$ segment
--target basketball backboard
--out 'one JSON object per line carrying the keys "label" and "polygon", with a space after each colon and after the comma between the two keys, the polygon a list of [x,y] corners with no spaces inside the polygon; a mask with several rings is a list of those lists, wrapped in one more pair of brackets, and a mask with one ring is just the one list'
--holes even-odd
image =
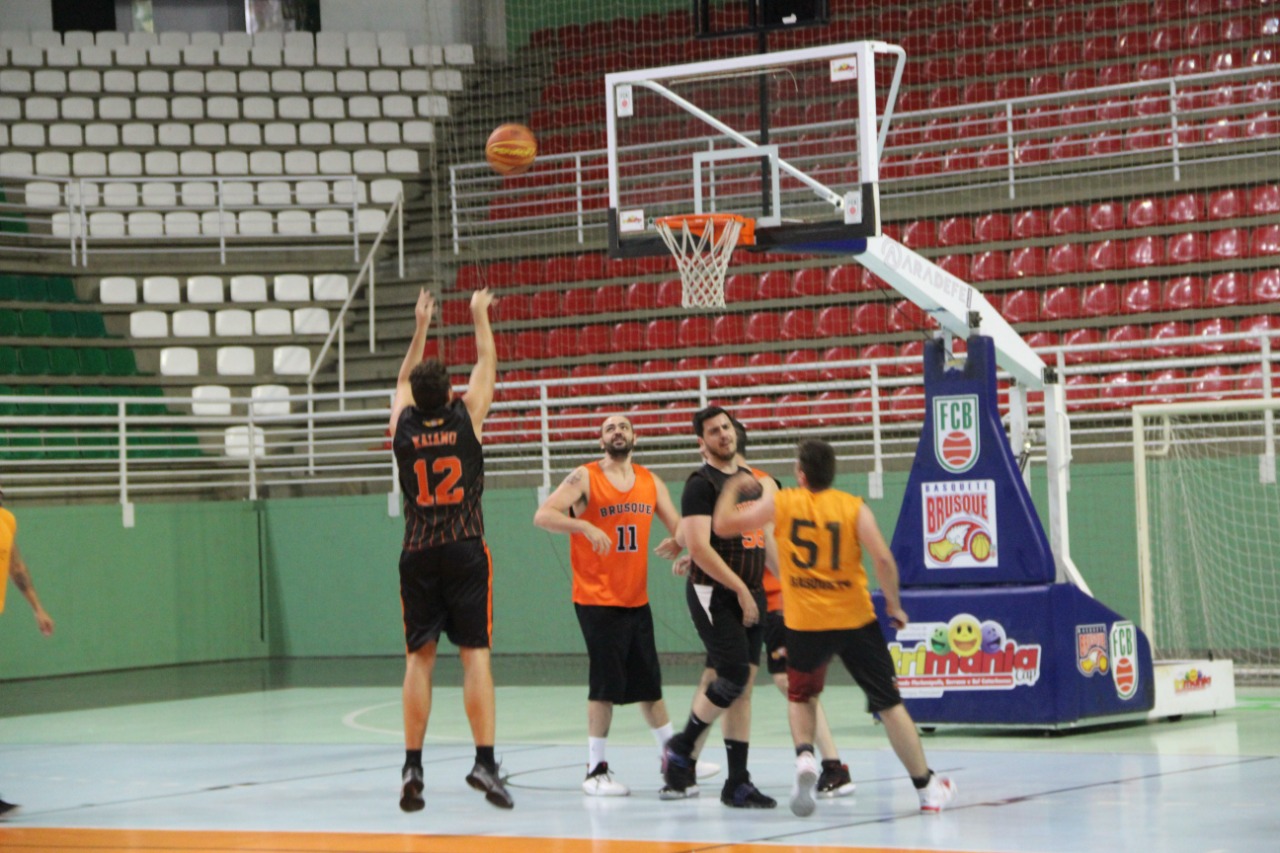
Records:
{"label": "basketball backboard", "polygon": [[[617,73],[606,74],[610,254],[616,257],[655,255],[668,251],[652,225],[658,217],[681,214],[732,213],[756,219],[756,250],[856,251],[856,241],[879,234],[878,178],[880,153],[906,56],[900,47],[863,41]],[[882,117],[877,107],[877,57],[882,63],[879,94],[886,105]]]}

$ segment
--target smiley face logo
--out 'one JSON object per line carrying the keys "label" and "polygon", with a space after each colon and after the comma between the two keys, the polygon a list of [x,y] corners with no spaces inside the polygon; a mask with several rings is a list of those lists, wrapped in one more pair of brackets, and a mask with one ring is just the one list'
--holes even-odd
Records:
{"label": "smiley face logo", "polygon": [[948,624],[948,637],[951,648],[958,656],[966,658],[974,655],[980,650],[982,639],[982,633],[979,621],[973,615],[961,613],[953,617]]}
{"label": "smiley face logo", "polygon": [[938,625],[933,630],[930,637],[930,648],[935,654],[944,655],[950,651],[949,628],[945,625]]}
{"label": "smiley face logo", "polygon": [[1006,639],[1005,631],[999,623],[989,620],[981,623],[981,629],[982,639],[981,648],[983,652],[990,654],[998,653],[1004,646]]}

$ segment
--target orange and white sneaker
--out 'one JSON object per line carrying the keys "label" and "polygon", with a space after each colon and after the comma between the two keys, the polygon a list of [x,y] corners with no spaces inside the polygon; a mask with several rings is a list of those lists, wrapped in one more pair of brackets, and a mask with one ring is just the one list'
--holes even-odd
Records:
{"label": "orange and white sneaker", "polygon": [[939,812],[952,801],[956,793],[956,787],[951,779],[931,773],[928,784],[924,788],[916,790],[919,796],[921,811],[934,813]]}

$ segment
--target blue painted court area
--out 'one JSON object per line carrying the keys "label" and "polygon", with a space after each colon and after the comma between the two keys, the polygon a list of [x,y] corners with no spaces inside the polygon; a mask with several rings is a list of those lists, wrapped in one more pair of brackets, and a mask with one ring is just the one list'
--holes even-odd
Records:
{"label": "blue painted court area", "polygon": [[[586,799],[579,787],[585,768],[585,698],[579,685],[499,687],[499,754],[517,805],[511,813],[493,809],[462,782],[473,760],[457,687],[437,687],[425,762],[427,810],[406,816],[396,807],[401,753],[397,687],[291,687],[0,717],[0,793],[24,807],[0,827],[0,848],[7,828],[161,829],[453,835],[692,842],[698,850],[733,844],[974,851],[1091,851],[1114,848],[1169,851],[1273,850],[1279,825],[1273,792],[1280,788],[1280,691],[1241,689],[1241,707],[1221,715],[1057,735],[945,729],[924,737],[932,767],[956,780],[960,792],[954,807],[936,816],[919,814],[915,794],[854,686],[833,686],[824,697],[835,736],[858,787],[853,797],[821,801],[811,819],[794,818],[786,807],[793,769],[782,696],[764,684],[757,686],[750,765],[757,785],[780,801],[777,810],[744,812],[727,809],[717,801],[721,777],[704,781],[701,798],[662,803],[656,745],[634,709],[618,708],[608,758],[617,776],[634,790],[629,798]],[[672,716],[683,719],[693,688],[680,685],[667,689]],[[705,758],[724,762],[716,734]]]}

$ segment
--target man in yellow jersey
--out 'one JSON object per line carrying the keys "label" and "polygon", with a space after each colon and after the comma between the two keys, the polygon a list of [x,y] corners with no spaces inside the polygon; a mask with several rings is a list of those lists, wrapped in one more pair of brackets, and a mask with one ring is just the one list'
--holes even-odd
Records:
{"label": "man in yellow jersey", "polygon": [[[8,580],[11,576],[13,582],[32,608],[41,635],[49,636],[54,632],[54,622],[43,607],[36,593],[28,568],[19,551],[16,541],[17,522],[13,514],[2,506],[4,494],[0,493],[0,614],[4,609]],[[0,799],[0,819],[17,809],[18,805]]]}
{"label": "man in yellow jersey", "polygon": [[488,313],[492,297],[486,288],[473,293],[470,305],[478,354],[464,395],[455,399],[445,364],[437,359],[422,360],[427,330],[435,308],[433,296],[422,289],[415,307],[415,330],[399,372],[391,413],[392,444],[404,501],[405,531],[399,569],[406,648],[406,671],[403,688],[406,759],[402,770],[401,809],[412,812],[424,808],[422,751],[431,705],[432,677],[440,633],[445,633],[458,648],[463,670],[463,699],[476,747],[476,761],[465,781],[498,808],[513,808],[513,800],[502,781],[494,755],[495,699],[490,660],[492,637],[492,563],[485,543],[481,500],[484,486],[483,422],[492,402],[496,376],[496,350]]}
{"label": "man in yellow jersey", "polygon": [[[589,656],[588,725],[588,773],[581,787],[588,796],[626,796],[630,788],[613,778],[606,757],[606,744],[615,704],[637,703],[661,750],[673,733],[661,688],[661,676],[647,591],[649,535],[655,514],[674,537],[680,520],[665,483],[646,468],[632,462],[635,435],[629,418],[613,414],[602,423],[600,442],[605,456],[573,470],[535,513],[534,524],[547,531],[570,534],[573,602]],[[670,560],[683,549],[668,537],[654,551]]]}
{"label": "man in yellow jersey", "polygon": [[827,664],[836,654],[868,697],[868,711],[879,716],[895,752],[913,780],[922,811],[939,812],[955,795],[954,783],[930,771],[915,726],[898,693],[894,668],[874,611],[861,558],[863,549],[870,555],[891,624],[900,630],[909,620],[899,600],[897,565],[869,509],[861,499],[832,487],[836,470],[835,452],[829,443],[807,438],[799,443],[795,470],[799,488],[776,490],[771,482],[760,483],[749,474],[739,474],[726,483],[718,499],[711,522],[716,535],[729,536],[774,521],[779,552],[788,660],[789,718],[797,755],[797,774],[791,797],[792,812],[803,817],[815,809],[814,787],[819,775],[813,747],[816,713],[815,700],[823,688]]}

